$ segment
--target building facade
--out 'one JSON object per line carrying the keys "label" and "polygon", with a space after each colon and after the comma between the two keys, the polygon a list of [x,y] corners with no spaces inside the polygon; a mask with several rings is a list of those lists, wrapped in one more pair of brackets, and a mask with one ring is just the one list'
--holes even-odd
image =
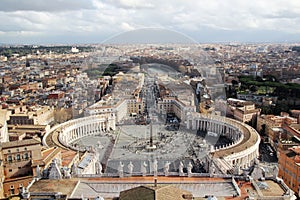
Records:
{"label": "building facade", "polygon": [[283,179],[286,184],[296,193],[299,194],[300,188],[300,146],[295,146],[285,150],[281,150],[279,153],[278,165],[279,167],[279,172],[278,176]]}
{"label": "building facade", "polygon": [[4,175],[5,179],[3,183],[4,190],[3,191],[5,197],[9,197],[11,195],[15,195],[19,193],[22,187],[26,187],[33,178],[32,163],[36,160],[41,160],[41,141],[35,137],[34,139],[30,139],[26,140],[9,142],[3,143],[1,145],[1,152],[3,160],[4,170]]}

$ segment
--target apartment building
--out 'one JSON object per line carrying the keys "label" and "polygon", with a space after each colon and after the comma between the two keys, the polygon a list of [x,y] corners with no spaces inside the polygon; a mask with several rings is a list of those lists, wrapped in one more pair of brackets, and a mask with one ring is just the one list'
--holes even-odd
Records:
{"label": "apartment building", "polygon": [[278,176],[283,179],[286,184],[296,193],[299,194],[300,184],[300,146],[295,146],[285,150],[281,151],[279,154],[279,160],[278,158],[279,166],[279,172]]}
{"label": "apartment building", "polygon": [[18,194],[22,189],[22,188],[27,186],[33,177],[32,164],[36,160],[41,160],[41,143],[40,139],[34,138],[32,139],[24,140],[20,141],[6,142],[1,144],[1,153],[3,160],[3,169],[5,178],[3,184],[3,193],[5,197],[9,197],[9,196]]}
{"label": "apartment building", "polygon": [[230,98],[227,101],[228,104],[227,109],[227,115],[232,117],[237,120],[246,123],[254,123],[257,117],[260,113],[260,109],[258,109],[256,108],[254,103],[253,102],[236,99]]}

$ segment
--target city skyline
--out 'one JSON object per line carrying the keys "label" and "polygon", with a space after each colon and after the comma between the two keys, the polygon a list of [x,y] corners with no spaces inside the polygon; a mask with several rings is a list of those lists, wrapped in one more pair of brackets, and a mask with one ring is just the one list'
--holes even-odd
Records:
{"label": "city skyline", "polygon": [[[300,176],[300,69],[300,44],[186,44],[194,40],[180,33],[164,29],[138,29],[138,31],[129,31],[106,40],[103,45],[30,45],[2,46],[0,57],[0,161],[0,198],[41,199],[57,198],[64,199],[125,199],[122,197],[135,193],[146,185],[151,184],[152,191],[168,191],[174,195],[183,190],[187,192],[186,199],[209,199],[212,195],[218,199],[276,199],[295,200],[299,194]],[[165,42],[181,42],[184,44],[149,44],[148,42],[160,42],[159,38]],[[127,44],[126,42],[142,42],[147,39],[147,44]],[[146,196],[145,192],[141,191],[137,198]],[[163,197],[158,199],[176,199]]]}
{"label": "city skyline", "polygon": [[[248,42],[299,42],[298,35],[300,32],[300,5],[296,0],[287,2],[278,0],[276,1],[248,1],[248,2],[232,0],[220,1],[191,1],[187,2],[179,1],[163,1],[165,2],[153,1],[149,2],[133,0],[110,0],[100,1],[96,0],[82,1],[59,0],[43,2],[35,0],[20,1],[12,0],[4,0],[0,2],[0,16],[2,20],[0,23],[0,43],[5,44],[67,44],[100,43],[114,36],[130,31],[148,28],[163,29],[180,33],[200,43],[235,42],[247,43]],[[146,43],[142,38],[138,42]]]}

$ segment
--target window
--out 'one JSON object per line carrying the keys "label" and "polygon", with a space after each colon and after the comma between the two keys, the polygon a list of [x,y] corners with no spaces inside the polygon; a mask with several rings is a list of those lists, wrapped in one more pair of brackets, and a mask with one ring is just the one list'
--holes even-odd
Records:
{"label": "window", "polygon": [[11,195],[14,195],[15,193],[15,191],[12,187],[10,190]]}
{"label": "window", "polygon": [[16,156],[16,160],[19,161],[21,160],[20,154],[17,154]]}
{"label": "window", "polygon": [[9,172],[12,172],[12,169],[9,169]]}
{"label": "window", "polygon": [[8,150],[8,154],[9,153],[12,151]]}
{"label": "window", "polygon": [[7,160],[10,164],[12,161],[12,156],[10,155],[7,157]]}
{"label": "window", "polygon": [[21,193],[23,188],[23,184],[19,184],[19,192]]}
{"label": "window", "polygon": [[27,151],[25,154],[24,152],[23,158],[26,160],[28,160],[29,157]]}

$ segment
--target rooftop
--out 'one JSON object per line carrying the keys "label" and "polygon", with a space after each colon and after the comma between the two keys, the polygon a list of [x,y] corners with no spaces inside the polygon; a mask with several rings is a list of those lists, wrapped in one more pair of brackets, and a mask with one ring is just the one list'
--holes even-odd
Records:
{"label": "rooftop", "polygon": [[73,159],[76,157],[77,153],[77,152],[70,150],[61,150],[62,162],[62,166],[68,166],[71,162],[72,164]]}
{"label": "rooftop", "polygon": [[[188,198],[191,193],[195,199],[203,199],[208,196],[214,196],[220,199],[242,200],[250,196],[253,197],[259,197],[273,198],[282,197],[285,193],[285,192],[280,183],[272,180],[256,181],[257,188],[252,185],[250,181],[238,181],[234,184],[234,180],[230,178],[202,177],[167,177],[161,176],[155,177],[157,180],[157,184],[154,183],[154,177],[150,176],[144,177],[126,177],[122,178],[110,177],[89,177],[77,179],[48,180],[42,179],[34,183],[32,187],[28,190],[31,194],[60,192],[66,195],[70,198],[91,198],[102,197],[105,199],[112,199],[119,196],[125,199],[129,199],[133,200],[135,198],[125,198],[131,195],[135,195],[147,192],[149,198],[143,198],[146,199],[153,199],[153,191],[157,193],[161,193],[163,197],[156,199],[171,199],[164,195],[170,194],[170,190],[174,194],[186,194]],[[240,197],[237,190],[241,190]],[[171,200],[177,199],[172,196]],[[176,198],[180,200],[184,198]]]}
{"label": "rooftop", "polygon": [[237,192],[233,184],[231,179],[199,177],[190,178],[188,177],[163,177],[157,176],[157,187],[154,186],[154,177],[135,177],[113,178],[95,178],[81,179],[81,181],[73,195],[72,198],[79,198],[83,195],[86,197],[92,197],[101,196],[105,198],[110,198],[114,197],[119,196],[120,192],[134,188],[142,185],[148,188],[156,190],[170,185],[179,189],[192,193],[194,197],[204,197],[207,195],[214,195],[222,197],[231,197],[237,194]]}
{"label": "rooftop", "polygon": [[36,145],[41,144],[41,140],[38,138],[32,138],[34,139],[29,139],[17,141],[7,142],[1,144],[2,149],[4,149],[16,147],[25,146]]}
{"label": "rooftop", "polygon": [[[137,187],[128,190],[122,191],[119,196],[120,200],[132,200],[136,199],[140,200],[142,199],[147,200],[151,200],[155,199],[160,200],[166,200],[168,199],[177,200],[192,199],[192,195],[190,192],[182,190],[178,188],[171,185],[155,185],[157,186],[149,185],[145,185]],[[185,197],[191,197],[189,198],[183,198]]]}
{"label": "rooftop", "polygon": [[76,188],[78,181],[77,179],[68,179],[56,180],[42,179],[36,182],[31,186],[29,191],[32,193],[44,193],[42,192],[49,193],[60,193],[65,194],[69,197],[70,197],[72,193]]}
{"label": "rooftop", "polygon": [[260,188],[261,191],[264,196],[274,196],[272,197],[276,196],[280,196],[284,195],[285,192],[280,185],[272,180],[265,180],[267,181],[259,182],[257,183],[263,183],[268,187],[264,188]]}
{"label": "rooftop", "polygon": [[46,165],[51,163],[51,162],[55,157],[59,152],[60,154],[61,149],[57,147],[52,147],[43,151],[42,152],[42,159],[40,160],[33,161],[32,165],[34,166],[41,165]]}

